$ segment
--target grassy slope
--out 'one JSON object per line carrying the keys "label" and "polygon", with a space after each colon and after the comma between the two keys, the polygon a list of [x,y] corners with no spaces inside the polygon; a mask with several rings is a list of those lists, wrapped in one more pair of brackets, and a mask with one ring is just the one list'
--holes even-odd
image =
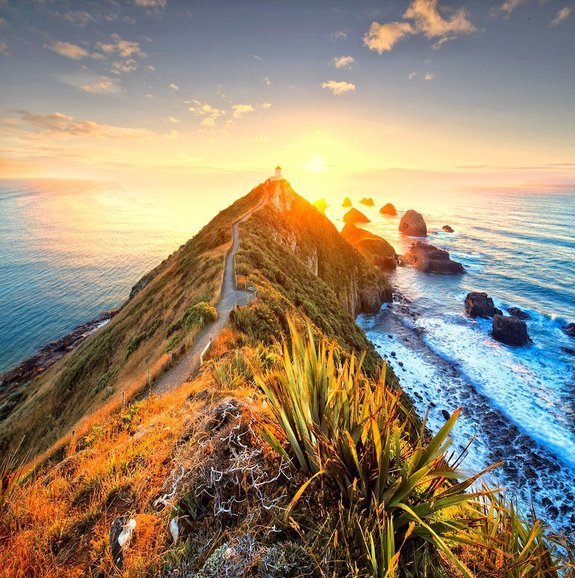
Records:
{"label": "grassy slope", "polygon": [[104,404],[117,402],[124,391],[127,396],[136,390],[146,387],[149,369],[152,374],[159,373],[169,360],[165,350],[171,345],[173,354],[189,345],[195,334],[195,327],[174,331],[188,307],[200,301],[216,302],[219,296],[225,256],[231,244],[231,223],[259,202],[262,191],[260,186],[220,213],[193,238],[180,248],[140,281],[120,313],[108,324],[25,388],[25,400],[4,420],[0,422],[0,454],[16,452],[16,457],[31,457],[47,449],[73,427],[76,422]]}

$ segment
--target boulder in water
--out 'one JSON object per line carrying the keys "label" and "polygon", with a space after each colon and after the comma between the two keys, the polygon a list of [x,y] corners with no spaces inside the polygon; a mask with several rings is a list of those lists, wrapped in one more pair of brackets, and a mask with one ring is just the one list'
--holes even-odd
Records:
{"label": "boulder in water", "polygon": [[387,203],[379,210],[380,214],[384,215],[395,216],[397,215],[397,211],[395,207],[392,203]]}
{"label": "boulder in water", "polygon": [[462,264],[451,259],[449,253],[425,242],[419,241],[412,244],[410,248],[403,258],[403,262],[416,268],[421,271],[427,273],[452,274],[463,274],[465,270]]}
{"label": "boulder in water", "polygon": [[360,203],[365,205],[368,206],[374,206],[374,202],[373,198],[369,198],[363,197],[360,201]]}
{"label": "boulder in water", "polygon": [[562,329],[565,334],[571,337],[575,337],[575,323],[570,323],[565,326]]}
{"label": "boulder in water", "polygon": [[493,300],[484,292],[469,292],[465,299],[465,304],[466,310],[469,316],[474,317],[490,318],[497,314],[502,315],[502,311],[494,306]]}
{"label": "boulder in water", "polygon": [[349,197],[345,197],[342,204],[342,207],[346,208],[348,207],[352,207],[352,203]]}
{"label": "boulder in water", "polygon": [[514,316],[506,316],[495,314],[493,319],[492,328],[492,334],[493,338],[502,343],[514,346],[522,346],[527,345],[531,341],[528,334],[526,322]]}
{"label": "boulder in water", "polygon": [[402,217],[399,226],[399,231],[407,235],[422,237],[427,236],[427,227],[422,215],[416,211],[409,209]]}
{"label": "boulder in water", "polygon": [[352,208],[344,215],[343,220],[346,223],[356,224],[357,223],[368,223],[371,221],[365,215],[358,210],[354,208]]}
{"label": "boulder in water", "polygon": [[374,265],[386,270],[391,270],[396,268],[397,262],[396,253],[394,249],[385,239],[358,227],[348,222],[341,231],[342,236]]}
{"label": "boulder in water", "polygon": [[444,225],[442,228],[443,231],[449,233],[453,233],[454,231],[454,229],[452,227],[448,225]]}
{"label": "boulder in water", "polygon": [[530,315],[526,312],[516,307],[511,307],[507,309],[507,310],[511,316],[513,316],[523,320],[530,319]]}

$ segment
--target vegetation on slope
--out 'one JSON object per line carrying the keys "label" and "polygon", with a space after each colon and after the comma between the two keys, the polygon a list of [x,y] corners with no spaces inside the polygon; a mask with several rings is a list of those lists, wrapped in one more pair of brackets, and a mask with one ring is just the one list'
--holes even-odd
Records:
{"label": "vegetation on slope", "polygon": [[127,397],[142,389],[176,357],[192,343],[202,320],[191,311],[201,301],[212,305],[217,301],[221,286],[225,256],[231,245],[231,224],[260,201],[263,189],[258,187],[218,215],[193,238],[137,283],[120,313],[75,350],[68,354],[38,378],[25,387],[23,400],[11,413],[0,420],[0,455],[10,453],[29,458],[45,450],[73,428],[78,421],[106,403],[118,405],[123,394]]}

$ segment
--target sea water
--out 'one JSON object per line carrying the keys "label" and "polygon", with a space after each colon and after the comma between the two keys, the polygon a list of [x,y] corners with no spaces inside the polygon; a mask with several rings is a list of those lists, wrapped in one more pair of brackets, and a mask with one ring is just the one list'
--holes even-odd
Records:
{"label": "sea water", "polygon": [[[561,329],[575,317],[575,193],[534,194],[504,191],[483,194],[455,193],[431,199],[418,197],[395,199],[399,217],[380,216],[377,209],[390,199],[377,199],[375,208],[354,204],[373,221],[365,227],[387,239],[401,255],[414,240],[398,233],[400,215],[410,207],[423,213],[429,229],[428,243],[449,251],[452,258],[464,265],[467,274],[456,276],[429,275],[407,267],[400,267],[390,276],[397,291],[397,300],[374,316],[360,316],[359,323],[394,368],[421,415],[428,411],[430,429],[437,431],[445,421],[442,414],[463,406],[462,415],[454,431],[455,450],[461,450],[475,437],[463,466],[474,472],[500,461],[504,464],[490,476],[490,482],[502,485],[527,510],[532,502],[538,514],[555,528],[575,536],[575,355],[575,338],[568,337]],[[486,291],[501,310],[516,306],[531,315],[526,322],[533,343],[525,347],[507,347],[490,336],[491,320],[468,318],[463,303],[468,291]],[[331,208],[331,217],[337,225],[343,209]],[[451,225],[455,233],[442,232],[442,225]]]}

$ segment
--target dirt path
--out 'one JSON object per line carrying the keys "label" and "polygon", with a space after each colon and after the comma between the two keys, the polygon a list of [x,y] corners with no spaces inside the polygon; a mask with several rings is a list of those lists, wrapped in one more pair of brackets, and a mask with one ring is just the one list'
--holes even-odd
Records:
{"label": "dirt path", "polygon": [[235,289],[234,258],[239,246],[239,224],[247,220],[252,214],[263,206],[266,201],[261,201],[257,206],[232,225],[233,241],[231,249],[226,257],[223,281],[219,300],[216,306],[218,316],[217,320],[200,331],[191,348],[179,359],[177,363],[158,378],[152,386],[152,390],[159,394],[174,389],[187,380],[197,372],[200,366],[202,353],[208,345],[220,332],[227,323],[232,309],[237,305],[247,305],[255,296],[254,292]]}

